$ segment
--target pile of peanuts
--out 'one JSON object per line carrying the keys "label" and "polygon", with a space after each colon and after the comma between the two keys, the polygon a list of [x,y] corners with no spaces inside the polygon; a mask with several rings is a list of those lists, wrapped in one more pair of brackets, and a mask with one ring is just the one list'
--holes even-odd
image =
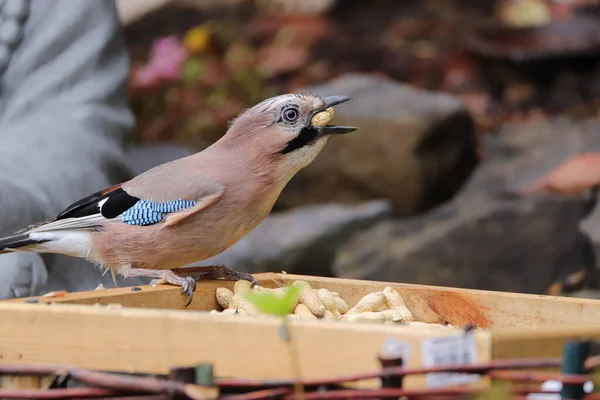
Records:
{"label": "pile of peanuts", "polygon": [[[439,324],[430,324],[416,321],[399,293],[391,287],[386,287],[381,291],[366,294],[354,307],[349,308],[347,302],[341,298],[339,294],[324,288],[314,290],[307,281],[297,280],[291,285],[300,288],[298,299],[292,314],[288,315],[289,319],[312,320],[336,320],[354,322],[387,323],[400,323],[410,325],[422,325],[447,328],[452,326]],[[232,291],[223,287],[216,288],[216,299],[223,311],[212,310],[210,314],[249,315],[259,316],[264,314],[243,297],[250,291],[261,292],[268,291],[280,295],[285,293],[286,288],[265,288],[257,285],[252,289],[250,282],[241,280],[236,282]]]}

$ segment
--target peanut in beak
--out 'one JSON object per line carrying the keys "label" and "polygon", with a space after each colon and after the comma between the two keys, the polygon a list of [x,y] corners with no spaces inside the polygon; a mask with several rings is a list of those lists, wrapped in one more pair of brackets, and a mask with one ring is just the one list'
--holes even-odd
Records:
{"label": "peanut in beak", "polygon": [[319,127],[324,126],[333,118],[334,114],[334,109],[331,107],[328,108],[314,115],[311,120],[311,124],[314,126],[318,126]]}

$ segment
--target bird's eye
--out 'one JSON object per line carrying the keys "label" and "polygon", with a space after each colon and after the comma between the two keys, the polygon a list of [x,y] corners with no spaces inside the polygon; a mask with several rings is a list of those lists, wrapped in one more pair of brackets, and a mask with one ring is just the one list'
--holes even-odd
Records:
{"label": "bird's eye", "polygon": [[282,115],[283,119],[287,122],[294,122],[298,119],[299,115],[298,110],[294,108],[288,108],[284,110],[283,109]]}

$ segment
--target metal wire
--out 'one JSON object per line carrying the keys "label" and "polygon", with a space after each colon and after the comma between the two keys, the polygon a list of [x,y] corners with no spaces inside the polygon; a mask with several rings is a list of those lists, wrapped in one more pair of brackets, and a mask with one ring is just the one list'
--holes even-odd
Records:
{"label": "metal wire", "polygon": [[[292,399],[300,398],[294,391],[295,380],[266,380],[214,377],[214,386],[205,386],[163,377],[143,377],[95,371],[59,365],[0,365],[0,376],[60,376],[87,386],[78,388],[24,389],[0,389],[0,398],[27,399],[126,399],[130,400],[187,399],[205,398],[202,390],[212,389],[221,393],[219,399],[233,400]],[[366,380],[444,372],[476,374],[520,384],[509,391],[510,398],[522,398],[528,394],[535,393],[551,394],[556,392],[542,392],[539,384],[548,380],[554,380],[569,384],[581,385],[590,379],[590,375],[567,375],[551,371],[539,371],[545,369],[555,369],[561,366],[562,360],[557,358],[498,360],[480,364],[423,368],[387,367],[371,372],[321,379],[307,379],[299,382],[304,390],[302,398],[307,400],[356,399],[381,399],[402,397],[432,399],[462,398],[481,393],[482,388],[468,387],[418,388],[384,387],[377,389],[349,389],[341,386],[346,383]],[[590,357],[586,364],[586,372],[592,372],[599,364],[597,358]],[[592,394],[586,396],[585,400],[600,400],[600,395]],[[531,387],[523,387],[528,382]]]}

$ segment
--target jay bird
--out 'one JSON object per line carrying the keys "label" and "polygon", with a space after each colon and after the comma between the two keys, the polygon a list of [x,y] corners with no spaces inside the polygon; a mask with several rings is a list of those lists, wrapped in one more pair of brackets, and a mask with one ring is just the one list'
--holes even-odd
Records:
{"label": "jay bird", "polygon": [[[116,284],[116,274],[154,278],[151,283],[179,285],[188,297],[186,307],[191,303],[197,282],[190,276],[183,276],[188,269],[180,267],[212,257],[232,246],[264,220],[270,212],[282,190],[294,175],[313,161],[332,135],[350,133],[358,128],[326,124],[333,116],[333,106],[351,100],[346,96],[319,96],[311,94],[285,94],[265,100],[242,113],[230,123],[226,133],[210,146],[195,154],[157,166],[127,181],[92,194],[68,206],[53,219],[32,225],[0,240],[0,253],[17,251],[61,254],[84,258],[106,271],[110,270]],[[204,278],[256,281],[252,276],[221,265],[205,267]]]}

